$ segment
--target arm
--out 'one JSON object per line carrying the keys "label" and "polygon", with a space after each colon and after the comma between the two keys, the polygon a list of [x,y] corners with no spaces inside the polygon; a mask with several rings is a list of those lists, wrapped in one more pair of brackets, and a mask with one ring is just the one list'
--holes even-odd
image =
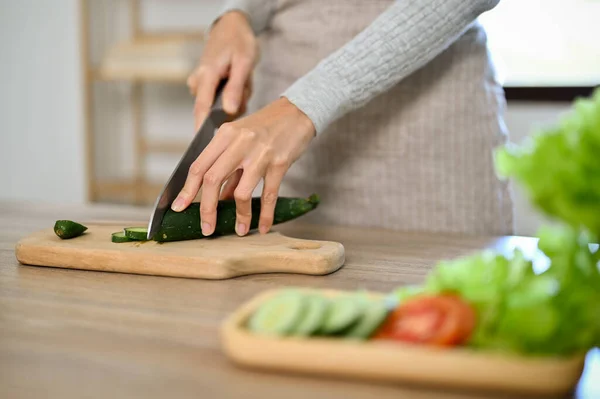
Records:
{"label": "arm", "polygon": [[428,0],[414,1],[398,0],[368,27],[351,41],[322,61],[311,71],[292,85],[283,95],[311,119],[318,133],[322,132],[330,123],[347,113],[362,106],[374,97],[388,90],[404,78],[424,65],[444,50],[463,34],[479,15],[495,7],[500,0]]}
{"label": "arm", "polygon": [[[246,235],[252,218],[251,198],[254,190],[263,178],[259,231],[264,234],[271,228],[280,185],[289,168],[304,152],[316,133],[323,131],[328,124],[345,113],[362,105],[432,59],[461,35],[480,13],[495,6],[498,0],[399,0],[363,32],[345,46],[321,62],[317,67],[295,83],[278,99],[252,114],[221,126],[213,139],[191,167],[184,187],[172,206],[176,212],[188,207],[202,186],[202,194],[200,210],[203,234],[210,235],[214,232],[217,207],[222,185],[227,197],[233,194],[236,204],[236,233]],[[231,30],[239,25],[234,23]]]}
{"label": "arm", "polygon": [[224,14],[231,11],[240,11],[246,15],[251,25],[253,31],[256,36],[267,28],[275,6],[275,0],[226,0],[221,12],[219,14],[213,23],[217,20]]}

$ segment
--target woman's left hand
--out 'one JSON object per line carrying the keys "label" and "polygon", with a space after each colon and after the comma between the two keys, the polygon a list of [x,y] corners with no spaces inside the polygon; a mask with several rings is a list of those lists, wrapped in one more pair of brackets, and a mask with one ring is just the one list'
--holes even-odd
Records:
{"label": "woman's left hand", "polygon": [[[236,233],[242,236],[248,233],[251,219],[251,201],[254,189],[264,177],[264,184],[261,200],[261,210],[259,222],[259,231],[263,234],[268,232],[272,225],[275,206],[281,182],[288,169],[302,154],[308,146],[315,134],[315,128],[311,120],[286,98],[282,97],[255,113],[241,119],[222,125],[206,148],[191,166],[184,186],[172,206],[173,211],[180,211],[188,207],[202,186],[200,209],[203,235],[209,235],[214,232],[216,221],[216,212],[219,199],[233,196],[236,202]],[[221,188],[226,181],[222,194]]]}

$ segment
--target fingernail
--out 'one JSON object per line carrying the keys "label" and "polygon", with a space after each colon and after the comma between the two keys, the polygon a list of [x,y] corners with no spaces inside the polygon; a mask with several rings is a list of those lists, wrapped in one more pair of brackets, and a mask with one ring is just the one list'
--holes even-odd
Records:
{"label": "fingernail", "polygon": [[246,232],[246,225],[242,223],[238,223],[236,226],[236,233],[239,235],[244,235]]}
{"label": "fingernail", "polygon": [[237,101],[233,100],[230,99],[225,102],[225,107],[229,113],[233,113],[237,112],[238,106],[238,105]]}
{"label": "fingernail", "polygon": [[172,210],[178,212],[182,210],[184,206],[184,202],[183,198],[178,197],[173,203],[172,206]]}
{"label": "fingernail", "polygon": [[206,235],[210,235],[210,229],[211,227],[209,223],[207,222],[203,222],[202,225],[202,234],[206,236]]}
{"label": "fingernail", "polygon": [[268,227],[265,225],[260,225],[259,228],[259,232],[262,234],[266,234],[268,231]]}

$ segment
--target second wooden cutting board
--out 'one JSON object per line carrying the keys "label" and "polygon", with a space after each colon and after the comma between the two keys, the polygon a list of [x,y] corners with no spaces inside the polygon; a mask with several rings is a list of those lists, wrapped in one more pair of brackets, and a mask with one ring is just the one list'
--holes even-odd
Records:
{"label": "second wooden cutting board", "polygon": [[329,274],[339,269],[345,262],[345,252],[342,244],[335,242],[306,240],[287,237],[275,232],[266,235],[252,234],[245,237],[225,236],[216,238],[164,243],[160,244],[153,241],[143,242],[111,243],[111,233],[122,230],[123,225],[89,225],[84,235],[72,239],[62,240],[56,236],[51,228],[37,232],[20,240],[16,247],[16,257],[21,264],[88,270],[164,276],[210,279],[224,279],[251,274],[280,272],[319,275]]}

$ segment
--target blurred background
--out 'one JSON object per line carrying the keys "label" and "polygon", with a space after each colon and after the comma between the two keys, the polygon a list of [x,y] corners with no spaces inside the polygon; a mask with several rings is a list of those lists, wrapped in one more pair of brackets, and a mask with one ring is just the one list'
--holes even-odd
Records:
{"label": "blurred background", "polygon": [[[0,201],[7,200],[76,204],[93,202],[147,205],[152,204],[193,134],[192,99],[185,85],[185,80],[201,55],[204,30],[221,8],[220,0],[0,0]],[[487,29],[492,52],[508,98],[506,121],[512,140],[519,141],[541,126],[554,122],[578,95],[588,95],[600,82],[600,26],[595,22],[600,10],[600,0],[502,0],[499,6],[480,18]],[[517,190],[516,203],[516,234],[533,235],[541,221]]]}

